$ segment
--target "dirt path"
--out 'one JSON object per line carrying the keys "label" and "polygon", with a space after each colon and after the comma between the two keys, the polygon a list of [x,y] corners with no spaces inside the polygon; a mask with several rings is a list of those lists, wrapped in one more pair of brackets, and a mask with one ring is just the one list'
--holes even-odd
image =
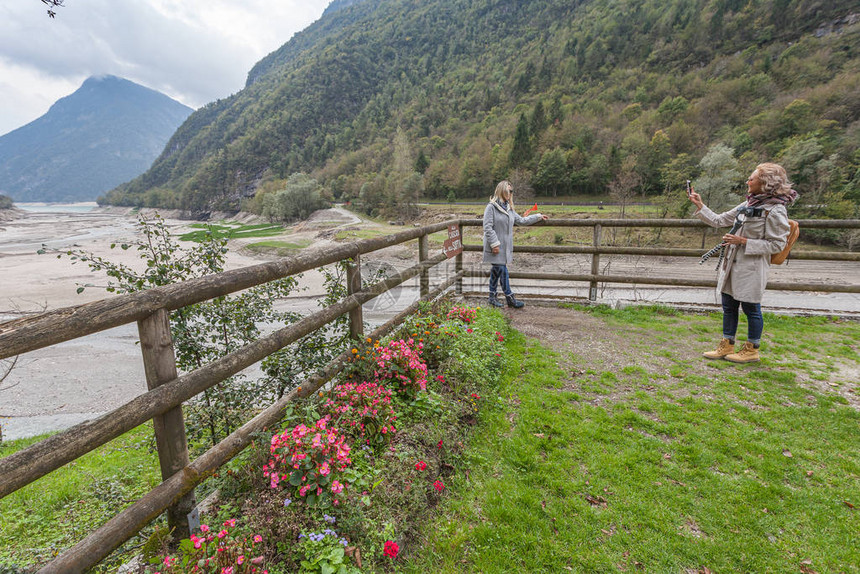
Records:
{"label": "dirt path", "polygon": [[[719,336],[719,319],[714,317],[678,315],[670,318],[655,317],[655,325],[647,329],[632,325],[611,324],[587,312],[555,306],[528,305],[522,310],[504,309],[513,327],[528,337],[535,338],[559,355],[558,365],[564,374],[564,389],[577,392],[594,405],[609,404],[640,391],[654,392],[658,387],[676,397],[688,396],[691,392],[684,380],[694,376],[706,382],[723,368],[743,369],[762,368],[793,373],[801,386],[820,393],[841,396],[854,408],[860,410],[860,365],[854,362],[810,359],[802,361],[804,369],[796,369],[798,357],[767,356],[768,332],[764,334],[763,354],[765,361],[757,365],[734,366],[721,361],[707,361],[700,354],[711,349]],[[707,399],[707,388],[699,396]],[[605,377],[611,378],[611,384],[606,384]]]}

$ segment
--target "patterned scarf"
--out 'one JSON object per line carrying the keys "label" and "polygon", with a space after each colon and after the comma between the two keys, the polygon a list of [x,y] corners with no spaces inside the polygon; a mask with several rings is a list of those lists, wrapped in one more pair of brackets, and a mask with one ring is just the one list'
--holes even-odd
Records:
{"label": "patterned scarf", "polygon": [[788,194],[780,195],[772,195],[764,193],[760,194],[748,194],[746,198],[748,206],[752,207],[763,204],[774,205],[792,205],[798,196],[798,192],[793,189],[792,188]]}

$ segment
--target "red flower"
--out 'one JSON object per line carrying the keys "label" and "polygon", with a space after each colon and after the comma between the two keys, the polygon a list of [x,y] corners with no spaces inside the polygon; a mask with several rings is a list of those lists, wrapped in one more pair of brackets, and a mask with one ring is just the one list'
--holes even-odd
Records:
{"label": "red flower", "polygon": [[387,540],[384,545],[384,555],[389,556],[393,559],[396,558],[399,551],[399,547],[398,544],[390,540]]}
{"label": "red flower", "polygon": [[443,446],[443,441],[441,438],[437,445],[437,446],[440,450]]}
{"label": "red flower", "polygon": [[433,485],[437,492],[441,492],[445,487],[442,481],[436,480],[433,484]]}
{"label": "red flower", "polygon": [[418,461],[415,465],[416,470],[421,471],[422,471],[426,470],[427,466],[427,464],[423,461]]}

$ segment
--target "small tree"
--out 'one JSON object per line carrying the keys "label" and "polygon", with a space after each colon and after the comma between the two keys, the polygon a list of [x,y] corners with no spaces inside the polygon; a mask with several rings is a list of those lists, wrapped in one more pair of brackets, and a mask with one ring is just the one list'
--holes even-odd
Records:
{"label": "small tree", "polygon": [[567,165],[565,153],[561,148],[557,147],[543,153],[535,174],[534,183],[539,190],[545,194],[549,192],[553,197],[557,196],[560,192],[565,193],[568,189],[570,178]]}
{"label": "small tree", "polygon": [[[289,324],[300,318],[298,314],[278,311],[274,306],[276,301],[285,297],[296,287],[295,278],[285,278],[246,290],[239,295],[222,297],[182,308],[171,313],[170,319],[178,369],[183,372],[190,372],[258,339],[261,335],[260,324]],[[39,253],[54,252],[59,257],[68,256],[74,263],[84,262],[94,271],[102,271],[110,278],[106,285],[79,284],[78,293],[89,287],[101,287],[109,292],[130,293],[179,282],[223,271],[227,250],[226,239],[207,234],[205,239],[189,248],[182,247],[172,237],[160,216],[151,219],[139,218],[138,229],[144,239],[110,248],[135,249],[146,263],[145,270],[140,272],[122,264],[76,249],[64,251],[50,250],[43,246]],[[213,445],[240,425],[265,401],[273,398],[274,392],[263,380],[248,380],[244,375],[237,375],[210,388],[186,404],[186,422],[189,438],[206,439]]]}
{"label": "small tree", "polygon": [[13,202],[11,198],[5,195],[0,194],[0,209],[9,209],[13,207]]}
{"label": "small tree", "polygon": [[641,177],[635,170],[636,162],[636,156],[629,156],[623,162],[621,170],[609,185],[609,190],[611,198],[620,205],[620,216],[623,220],[625,216],[627,206],[640,188],[642,182]]}
{"label": "small tree", "polygon": [[283,189],[276,192],[264,195],[262,199],[262,215],[273,221],[287,221],[307,219],[315,210],[326,208],[329,204],[323,199],[322,194],[323,189],[317,181],[304,173],[294,173],[288,179]]}
{"label": "small tree", "polygon": [[[703,202],[715,211],[719,212],[729,208],[740,202],[740,196],[734,191],[741,176],[733,149],[722,144],[712,145],[699,163],[701,174],[693,183],[696,191],[702,198]],[[704,248],[707,229],[702,234],[702,248]]]}

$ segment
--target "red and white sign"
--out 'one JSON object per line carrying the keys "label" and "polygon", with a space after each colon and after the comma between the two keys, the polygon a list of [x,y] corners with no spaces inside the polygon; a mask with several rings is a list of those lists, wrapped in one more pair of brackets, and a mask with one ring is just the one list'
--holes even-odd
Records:
{"label": "red and white sign", "polygon": [[447,258],[451,258],[463,252],[463,247],[460,232],[459,225],[453,224],[448,226],[448,238],[443,243],[443,251]]}

